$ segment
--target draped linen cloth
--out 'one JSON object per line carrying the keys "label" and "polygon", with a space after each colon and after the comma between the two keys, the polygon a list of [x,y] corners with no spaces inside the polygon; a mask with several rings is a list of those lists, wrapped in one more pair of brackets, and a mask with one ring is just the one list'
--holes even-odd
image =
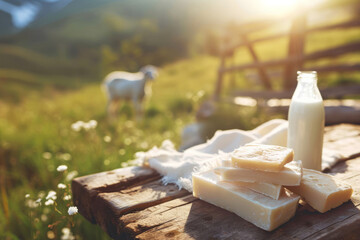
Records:
{"label": "draped linen cloth", "polygon": [[[192,173],[209,170],[221,166],[223,160],[228,160],[232,151],[243,145],[250,143],[266,144],[277,145],[286,147],[287,141],[288,121],[280,119],[275,119],[269,121],[250,131],[239,130],[237,129],[221,131],[217,131],[212,138],[205,143],[192,147],[182,152],[176,150],[173,143],[169,140],[164,140],[160,147],[154,147],[146,152],[137,152],[133,164],[141,165],[153,168],[163,176],[162,180],[164,184],[175,183],[180,189],[183,188],[192,193]],[[322,170],[330,168],[343,158],[339,152],[324,148],[322,159]]]}

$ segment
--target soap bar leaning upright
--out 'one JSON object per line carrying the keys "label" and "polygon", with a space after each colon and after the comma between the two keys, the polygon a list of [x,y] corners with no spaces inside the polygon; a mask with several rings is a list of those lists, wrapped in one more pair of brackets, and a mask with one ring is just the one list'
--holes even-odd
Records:
{"label": "soap bar leaning upright", "polygon": [[244,187],[226,182],[220,181],[220,177],[211,170],[206,172],[195,174],[193,176],[193,195],[205,201],[235,213],[244,219],[265,230],[271,231],[288,221],[292,217],[294,216],[298,204],[299,196],[288,191],[287,191],[277,200],[268,197]]}
{"label": "soap bar leaning upright", "polygon": [[293,159],[294,153],[292,149],[285,147],[277,146],[273,145],[255,144],[248,144],[238,148],[231,154],[232,162],[233,167],[245,168],[257,170],[268,171],[274,171],[276,172],[282,170],[285,164],[291,162]]}
{"label": "soap bar leaning upright", "polygon": [[304,167],[302,180],[300,186],[292,186],[286,187],[291,191],[300,195],[308,204],[319,212],[323,213],[342,204],[350,199],[352,194],[353,190],[350,185],[336,179],[332,176],[328,174],[325,174],[315,170],[305,169]]}

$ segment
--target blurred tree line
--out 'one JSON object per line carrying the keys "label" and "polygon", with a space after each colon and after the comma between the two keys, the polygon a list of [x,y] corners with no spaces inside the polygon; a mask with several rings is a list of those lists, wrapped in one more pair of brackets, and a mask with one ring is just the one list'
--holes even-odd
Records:
{"label": "blurred tree line", "polygon": [[[55,16],[50,16],[42,18],[31,27],[17,34],[0,38],[0,81],[6,79],[8,69],[12,78],[16,78],[12,73],[18,71],[45,76],[66,76],[70,80],[74,77],[79,77],[86,81],[98,81],[110,71],[117,70],[137,71],[140,67],[147,64],[160,65],[188,56],[213,49],[217,42],[213,32],[230,19],[225,9],[234,9],[228,6],[236,1],[232,0],[225,4],[216,0],[200,0],[196,1],[186,0],[181,1],[149,0],[140,1],[136,0],[114,1],[108,0],[103,5],[95,0],[75,0]],[[81,8],[92,3],[96,6],[85,11]]]}

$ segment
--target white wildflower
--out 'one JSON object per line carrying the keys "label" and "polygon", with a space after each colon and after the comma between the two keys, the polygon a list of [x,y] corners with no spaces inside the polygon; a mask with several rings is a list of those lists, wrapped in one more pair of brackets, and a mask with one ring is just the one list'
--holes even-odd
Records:
{"label": "white wildflower", "polygon": [[62,231],[63,234],[66,235],[67,235],[71,232],[69,228],[63,228]]}
{"label": "white wildflower", "polygon": [[30,196],[30,194],[26,194],[25,197],[25,198],[29,198]]}
{"label": "white wildflower", "polygon": [[65,153],[61,155],[61,158],[65,161],[67,161],[71,160],[71,155],[69,153]]}
{"label": "white wildflower", "polygon": [[62,198],[64,199],[62,200],[67,201],[71,200],[71,195],[67,195]]}
{"label": "white wildflower", "polygon": [[31,199],[26,199],[25,204],[27,207],[31,208],[35,208],[39,206],[40,204],[40,202],[35,201]]}
{"label": "white wildflower", "polygon": [[121,163],[121,167],[128,167],[130,165],[126,162],[122,162],[124,163]]}
{"label": "white wildflower", "polygon": [[124,155],[126,153],[125,149],[119,149],[118,153],[120,154],[118,155]]}
{"label": "white wildflower", "polygon": [[56,237],[54,232],[50,230],[51,231],[46,232],[48,233],[46,234],[48,239],[55,239],[55,237]]}
{"label": "white wildflower", "polygon": [[124,144],[128,146],[129,145],[133,142],[132,141],[130,138],[125,138],[124,143]]}
{"label": "white wildflower", "polygon": [[44,198],[46,194],[44,191],[40,191],[38,194],[38,198]]}
{"label": "white wildflower", "polygon": [[44,152],[42,155],[43,158],[48,160],[51,159],[52,155],[50,152]]}
{"label": "white wildflower", "polygon": [[66,165],[61,165],[57,167],[57,171],[60,172],[66,171],[68,168]]}
{"label": "white wildflower", "polygon": [[69,172],[66,177],[65,179],[66,181],[70,181],[79,174],[78,173],[75,169],[74,171]]}
{"label": "white wildflower", "polygon": [[104,165],[107,166],[110,164],[110,159],[105,159],[104,161]]}
{"label": "white wildflower", "polygon": [[68,209],[68,214],[70,215],[74,215],[78,213],[78,208],[75,206],[70,206]]}
{"label": "white wildflower", "polygon": [[45,201],[45,205],[47,206],[52,205],[54,204],[54,200],[52,199],[47,199],[49,200]]}
{"label": "white wildflower", "polygon": [[91,129],[95,129],[97,125],[98,124],[96,120],[91,120],[88,122],[78,121],[72,124],[71,126],[72,130],[76,131],[77,132],[81,131],[83,129],[87,131]]}
{"label": "white wildflower", "polygon": [[147,149],[149,146],[147,142],[142,142],[140,145],[141,148],[143,149]]}
{"label": "white wildflower", "polygon": [[82,121],[78,121],[74,123],[71,125],[72,130],[77,131],[75,132],[79,132],[82,128],[84,124],[84,122]]}
{"label": "white wildflower", "polygon": [[103,140],[104,138],[104,142],[108,143],[112,141],[110,140],[112,140],[110,136],[106,135],[108,136],[104,136]]}
{"label": "white wildflower", "polygon": [[62,183],[59,183],[57,186],[57,188],[61,189],[65,189],[66,187],[66,185]]}
{"label": "white wildflower", "polygon": [[41,203],[41,198],[38,198],[35,202],[39,204]]}
{"label": "white wildflower", "polygon": [[89,123],[84,123],[82,127],[83,127],[83,129],[87,131],[93,128],[91,126]]}
{"label": "white wildflower", "polygon": [[75,238],[73,234],[69,228],[64,228],[62,229],[62,233],[63,235],[61,236],[61,240],[74,240]]}
{"label": "white wildflower", "polygon": [[46,195],[46,200],[50,199],[55,200],[56,200],[57,196],[56,197],[56,192],[52,190],[50,191],[49,192],[47,196]]}
{"label": "white wildflower", "polygon": [[46,222],[48,219],[47,215],[43,214],[42,214],[40,218],[42,220],[40,221]]}
{"label": "white wildflower", "polygon": [[92,129],[96,128],[98,123],[97,122],[96,120],[90,120],[88,123]]}

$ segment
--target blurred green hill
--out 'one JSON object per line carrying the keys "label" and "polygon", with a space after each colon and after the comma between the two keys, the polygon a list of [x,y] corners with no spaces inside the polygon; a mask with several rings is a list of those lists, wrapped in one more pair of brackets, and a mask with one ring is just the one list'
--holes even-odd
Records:
{"label": "blurred green hill", "polygon": [[[19,100],[25,91],[41,89],[50,86],[62,89],[72,89],[90,82],[99,82],[109,71],[121,69],[131,71],[136,71],[145,64],[162,65],[189,56],[191,50],[205,32],[210,29],[217,28],[226,22],[230,21],[232,17],[237,17],[231,5],[237,4],[235,0],[224,3],[214,0],[207,1],[201,0],[193,2],[189,0],[181,1],[148,0],[140,1],[114,1],[76,0],[56,14],[41,18],[30,27],[19,33],[0,38],[0,84],[4,87],[0,88],[0,97],[4,100]],[[226,14],[231,10],[234,14]]]}
{"label": "blurred green hill", "polygon": [[[60,61],[58,65],[63,65],[64,61],[75,61],[79,64],[100,63],[108,57],[111,61],[110,67],[117,68],[121,67],[130,70],[136,70],[139,66],[150,62],[158,65],[185,56],[188,52],[189,45],[198,35],[200,31],[204,31],[210,28],[216,28],[229,20],[225,10],[229,4],[236,2],[232,0],[225,4],[213,0],[207,1],[202,0],[193,2],[188,0],[180,1],[147,0],[143,1],[105,1],[101,4],[97,1],[88,1],[78,0],[73,2],[55,16],[49,16],[34,24],[34,26],[14,35],[1,38],[0,43],[5,44],[2,48],[1,55],[4,59],[13,53],[19,61],[23,57],[27,59],[33,55],[36,64],[41,55],[54,57]],[[18,69],[33,67],[21,64],[16,65],[12,62],[2,63],[0,67],[13,67]],[[119,55],[115,60],[107,56],[106,49],[111,50],[115,55]],[[15,49],[11,48],[4,51],[10,45],[18,47]],[[87,10],[79,11],[80,6],[86,7]],[[54,68],[47,71],[54,71]],[[68,64],[74,65],[74,62]]]}
{"label": "blurred green hill", "polygon": [[[109,71],[118,70],[136,71],[143,65],[150,64],[161,66],[178,60],[208,53],[219,44],[218,36],[230,29],[226,27],[230,22],[234,26],[241,22],[248,22],[255,17],[245,3],[237,0],[221,1],[217,0],[177,1],[155,0],[129,0],[119,1],[75,0],[59,12],[39,19],[29,28],[19,33],[0,38],[0,99],[5,100],[16,101],[21,99],[26,91],[36,91],[46,88],[54,88],[63,90],[77,88],[91,82],[99,82]],[[313,50],[353,41],[358,39],[359,30],[353,29],[345,33],[340,30],[333,30],[328,33],[313,34],[307,41],[306,50]],[[279,58],[286,54],[288,40],[284,37],[274,41],[259,44],[255,47],[261,59]],[[251,62],[251,57],[245,49],[241,49],[235,53],[236,63]],[[352,1],[329,0],[329,4],[345,4]],[[229,32],[236,37],[237,26]],[[343,16],[333,16],[331,21]],[[330,58],[324,62],[336,61]],[[358,55],[354,55],[353,59],[358,60]],[[340,77],[336,74],[332,79]]]}

